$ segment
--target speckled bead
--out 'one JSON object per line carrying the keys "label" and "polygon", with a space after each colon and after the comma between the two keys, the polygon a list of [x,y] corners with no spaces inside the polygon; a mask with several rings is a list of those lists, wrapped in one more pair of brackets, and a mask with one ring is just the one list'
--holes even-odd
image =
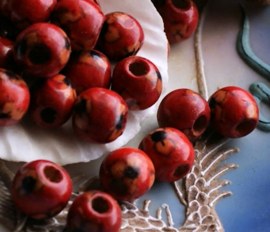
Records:
{"label": "speckled bead", "polygon": [[64,70],[65,74],[78,94],[85,90],[90,88],[97,87],[109,88],[111,81],[111,67],[110,63],[108,59],[105,55],[100,52],[96,50],[91,50],[87,51],[82,51],[73,53],[69,61]]}
{"label": "speckled bead", "polygon": [[61,27],[67,34],[71,41],[72,50],[88,50],[93,49],[96,43],[102,27],[105,17],[99,6],[93,1],[77,0],[60,0],[57,4],[51,18],[52,22],[57,25]]}
{"label": "speckled bead", "polygon": [[71,206],[68,213],[67,220],[66,228],[65,232],[73,232],[77,231],[84,232],[119,232],[121,225],[121,209],[116,200],[112,198],[109,194],[99,191],[87,191],[76,197]]}
{"label": "speckled bead", "polygon": [[146,136],[144,137],[139,146],[139,148],[145,152],[151,159],[154,165],[156,172],[156,179],[160,181],[169,182],[176,181],[186,176],[190,171],[192,167],[194,162],[195,154],[193,147],[191,143],[188,139],[183,133],[176,129],[167,127],[168,128],[159,128],[151,132]]}
{"label": "speckled bead", "polygon": [[158,123],[160,127],[173,127],[181,131],[192,141],[196,140],[206,129],[209,124],[210,120],[210,109],[207,101],[201,97],[198,93],[192,90],[188,89],[176,89],[165,96],[158,107],[157,116]]}
{"label": "speckled bead", "polygon": [[[30,25],[35,23],[42,22],[47,22],[49,19],[51,13],[55,6],[57,1],[55,0],[7,0],[9,1],[3,0],[2,2],[6,2],[6,4],[4,3],[2,5],[3,12],[10,20],[16,24],[18,28],[23,29],[24,29]],[[0,6],[1,8],[1,3]]]}
{"label": "speckled bead", "polygon": [[112,83],[112,89],[121,95],[126,102],[130,110],[143,110],[153,105],[159,98],[161,94],[162,90],[162,78],[160,73],[157,67],[149,60],[145,58],[137,56],[130,56],[119,62],[115,67],[113,72]]}
{"label": "speckled bead", "polygon": [[19,76],[10,71],[4,69],[0,69],[0,126],[10,126],[18,123],[22,118],[25,114],[28,109],[30,100],[30,94],[27,86],[23,79]]}
{"label": "speckled bead", "polygon": [[168,40],[171,44],[183,41],[193,35],[197,27],[199,19],[199,16],[197,8],[195,4],[192,0],[184,0],[180,1],[174,0],[166,0],[162,1],[154,1],[154,3],[163,20],[165,32]]}
{"label": "speckled bead", "polygon": [[259,111],[258,106],[255,100],[251,94],[247,91],[239,87],[235,86],[229,86],[220,89],[214,93],[209,99],[209,104],[211,111],[211,124],[216,131],[222,135],[229,138],[237,138],[242,137],[252,132],[256,127],[258,123],[259,117]]}
{"label": "speckled bead", "polygon": [[33,85],[31,89],[31,101],[29,109],[29,113],[34,122],[38,125],[42,127],[49,128],[53,128],[58,127],[62,125],[70,118],[74,104],[76,99],[76,95],[75,91],[65,76],[60,74],[58,74],[53,77],[49,79],[44,79]]}
{"label": "speckled bead", "polygon": [[113,12],[106,15],[105,21],[103,25],[97,45],[97,49],[104,53],[109,59],[115,61],[119,61],[129,56],[137,54],[137,53],[143,44],[144,40],[144,33],[142,28],[140,24],[136,19],[129,15],[125,13],[119,12]]}
{"label": "speckled bead", "polygon": [[14,57],[17,64],[22,66],[24,71],[35,76],[42,77],[51,77],[57,74],[66,64],[69,59],[70,53],[71,51],[70,42],[65,32],[58,27],[52,24],[46,23],[37,23],[28,27],[20,33],[15,42],[14,49],[15,54]]}
{"label": "speckled bead", "polygon": [[15,205],[21,212],[27,215],[32,218],[37,219],[43,219],[52,217],[56,215],[63,210],[63,209],[67,204],[71,196],[72,190],[72,183],[69,175],[65,169],[58,165],[54,163],[47,160],[35,160],[24,165],[18,170],[13,180],[11,188],[11,195]]}
{"label": "speckled bead", "polygon": [[131,201],[136,199],[140,197],[146,193],[152,186],[154,182],[155,178],[155,170],[152,162],[148,156],[142,151],[138,149],[126,147],[112,151],[103,161],[100,168],[100,179],[103,189],[111,195],[117,200],[124,201]]}
{"label": "speckled bead", "polygon": [[78,136],[82,139],[92,142],[103,143],[108,143],[113,141],[119,137],[123,132],[126,125],[128,112],[128,108],[126,104],[119,94],[113,91],[103,88],[98,87],[94,87],[83,92],[78,96],[74,110],[73,121],[73,129]]}

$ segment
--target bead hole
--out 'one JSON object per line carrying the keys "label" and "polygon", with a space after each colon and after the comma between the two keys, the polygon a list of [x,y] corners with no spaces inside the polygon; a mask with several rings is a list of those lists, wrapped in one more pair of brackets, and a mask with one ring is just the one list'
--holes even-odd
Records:
{"label": "bead hole", "polygon": [[141,61],[136,61],[134,62],[129,65],[129,69],[132,74],[136,76],[141,76],[147,74],[149,69],[148,65],[145,62]]}
{"label": "bead hole", "polygon": [[110,207],[110,206],[107,200],[101,197],[98,197],[92,200],[92,208],[97,212],[103,214],[101,213],[105,213],[109,211]]}
{"label": "bead hole", "polygon": [[44,170],[44,173],[46,177],[47,178],[52,182],[57,183],[61,181],[62,180],[62,176],[59,170],[58,170],[54,167],[50,166],[46,166]]}
{"label": "bead hole", "polygon": [[245,135],[249,133],[255,128],[256,122],[255,120],[248,120],[244,121],[237,125],[237,128],[236,126],[235,131],[241,135]]}
{"label": "bead hole", "polygon": [[173,176],[177,178],[183,178],[189,171],[189,165],[187,164],[183,164],[185,165],[181,165],[176,168],[174,172]]}
{"label": "bead hole", "polygon": [[46,63],[49,61],[50,61],[50,51],[48,47],[40,44],[32,48],[29,52],[28,57],[31,63],[38,65]]}
{"label": "bead hole", "polygon": [[177,8],[182,9],[186,9],[190,8],[191,4],[190,0],[171,0],[173,5]]}
{"label": "bead hole", "polygon": [[51,108],[46,108],[42,110],[40,114],[41,119],[46,123],[52,123],[54,122],[56,118],[56,114],[57,114],[55,110]]}
{"label": "bead hole", "polygon": [[198,118],[197,119],[194,124],[193,127],[194,132],[197,134],[199,134],[204,131],[207,126],[207,120],[206,116],[203,115]]}

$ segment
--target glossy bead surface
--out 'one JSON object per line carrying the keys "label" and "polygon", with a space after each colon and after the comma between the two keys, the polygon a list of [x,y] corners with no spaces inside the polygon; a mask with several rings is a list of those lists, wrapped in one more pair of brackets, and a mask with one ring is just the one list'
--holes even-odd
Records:
{"label": "glossy bead surface", "polygon": [[100,191],[88,191],[76,197],[69,210],[67,218],[66,232],[74,232],[78,231],[83,232],[119,232],[121,225],[121,211],[120,207],[116,201],[108,194]]}
{"label": "glossy bead surface", "polygon": [[58,127],[62,125],[70,118],[74,104],[75,104],[76,96],[75,90],[74,90],[65,76],[58,73],[57,75],[49,79],[45,79],[40,81],[34,85],[31,90],[31,103],[29,108],[29,112],[31,117],[36,124],[40,126],[49,128]]}
{"label": "glossy bead surface", "polygon": [[105,55],[98,51],[94,50],[84,51],[73,53],[67,65],[64,70],[65,74],[78,94],[87,89],[94,87],[98,87],[109,88],[111,80],[111,66],[109,61]]}
{"label": "glossy bead surface", "polygon": [[252,95],[247,91],[239,87],[233,86],[229,86],[220,89],[213,94],[209,99],[209,103],[211,111],[211,124],[217,132],[226,137],[231,138],[237,138],[242,137],[250,133],[255,129],[259,119],[259,110],[256,102]]}
{"label": "glossy bead surface", "polygon": [[105,21],[103,25],[97,45],[97,49],[104,53],[109,59],[114,61],[118,61],[129,56],[134,55],[138,52],[142,45],[144,41],[144,34],[143,30],[141,26],[137,20],[131,16],[125,13],[119,12],[113,12],[106,15]]}
{"label": "glossy bead surface", "polygon": [[37,23],[28,27],[19,34],[15,42],[14,48],[15,52],[14,58],[18,65],[22,66],[25,72],[39,77],[51,77],[57,74],[66,64],[69,58],[71,50],[70,43],[68,38],[64,31],[58,27],[52,24],[46,23]]}
{"label": "glossy bead surface", "polygon": [[25,114],[28,109],[29,104],[30,100],[30,94],[27,86],[23,79],[19,76],[10,71],[4,69],[0,69],[0,126],[10,126],[18,123],[22,118]]}
{"label": "glossy bead surface", "polygon": [[193,147],[191,143],[188,139],[183,133],[176,129],[167,127],[168,128],[159,128],[151,132],[146,136],[144,137],[139,146],[139,148],[145,152],[151,159],[154,165],[156,172],[156,179],[160,181],[170,182],[179,180],[187,175],[190,171],[194,162],[195,154]]}
{"label": "glossy bead surface", "polygon": [[13,51],[14,43],[11,41],[5,38],[1,38],[0,36],[0,68],[4,68],[8,69],[13,61]]}
{"label": "glossy bead surface", "polygon": [[163,19],[166,36],[171,44],[174,43],[180,42],[188,38],[193,35],[196,29],[198,24],[199,16],[197,8],[195,4],[192,0],[185,0],[181,1],[173,0],[166,0],[164,1],[156,1],[159,2],[155,4],[158,11]]}
{"label": "glossy bead surface", "polygon": [[176,89],[165,96],[161,102],[158,109],[157,113],[157,117],[158,123],[160,127],[173,127],[181,131],[192,141],[198,138],[206,129],[209,124],[210,118],[210,109],[207,101],[204,99],[197,93],[192,90],[188,89]]}
{"label": "glossy bead surface", "polygon": [[55,6],[57,1],[55,0],[11,0],[7,1],[6,9],[9,19],[15,23],[20,29],[24,29],[30,25],[35,23],[42,22],[47,22],[49,19],[51,13]]}
{"label": "glossy bead surface", "polygon": [[35,219],[42,219],[52,217],[58,214],[65,207],[69,200],[71,196],[72,188],[72,183],[70,178],[67,172],[60,166],[52,162],[45,160],[35,160],[22,166],[17,172],[14,179],[12,183],[11,191],[11,195],[16,207],[23,213]]}
{"label": "glossy bead surface", "polygon": [[71,41],[72,50],[88,50],[93,49],[96,43],[104,21],[105,17],[99,6],[95,2],[91,1],[79,0],[60,0],[57,4],[51,18],[53,23],[61,27],[67,34]]}
{"label": "glossy bead surface", "polygon": [[113,141],[119,137],[123,132],[126,125],[128,112],[128,108],[122,97],[113,91],[103,88],[95,87],[82,92],[78,97],[75,106],[74,110],[73,121],[73,129],[80,138],[84,140],[101,143],[108,143]]}
{"label": "glossy bead surface", "polygon": [[154,182],[155,176],[155,170],[152,162],[148,156],[142,151],[134,148],[125,147],[113,151],[109,153],[102,163],[100,169],[100,179],[103,189],[111,195],[116,199],[122,201],[131,201],[136,199],[140,197],[146,193],[152,186]]}
{"label": "glossy bead surface", "polygon": [[145,58],[136,56],[131,56],[124,59],[118,63],[115,67],[113,72],[112,85],[112,89],[121,95],[126,102],[130,110],[143,110],[153,105],[158,99],[162,91],[162,78],[160,73],[157,67],[149,60]]}

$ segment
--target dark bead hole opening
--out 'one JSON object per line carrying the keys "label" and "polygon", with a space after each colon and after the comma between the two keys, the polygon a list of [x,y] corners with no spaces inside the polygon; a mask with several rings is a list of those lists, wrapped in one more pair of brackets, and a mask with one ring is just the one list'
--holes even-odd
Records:
{"label": "dark bead hole opening", "polygon": [[46,166],[44,169],[44,173],[47,178],[52,182],[58,183],[59,182],[62,180],[62,175],[59,170],[58,170],[54,167],[50,166]]}
{"label": "dark bead hole opening", "polygon": [[256,122],[255,120],[248,120],[244,121],[237,125],[237,127],[235,129],[236,132],[238,132],[238,134],[243,136],[248,134],[249,133],[255,128]]}
{"label": "dark bead hole opening", "polygon": [[109,211],[110,207],[110,206],[107,200],[101,197],[98,197],[92,200],[92,207],[96,212],[101,213],[105,213]]}
{"label": "dark bead hole opening", "polygon": [[136,76],[140,76],[144,75],[148,73],[149,69],[148,65],[143,61],[137,60],[139,61],[136,61],[130,64],[129,67],[130,72]]}
{"label": "dark bead hole opening", "polygon": [[191,4],[191,1],[189,0],[172,0],[172,4],[177,8],[182,9],[186,9],[190,8]]}
{"label": "dark bead hole opening", "polygon": [[53,123],[55,121],[56,117],[57,114],[55,110],[51,108],[47,108],[43,109],[40,113],[40,116],[42,120],[46,123]]}
{"label": "dark bead hole opening", "polygon": [[189,171],[189,165],[187,164],[183,164],[185,165],[181,165],[176,168],[174,172],[173,176],[177,178],[184,177]]}
{"label": "dark bead hole opening", "polygon": [[193,126],[193,129],[196,134],[199,134],[205,130],[207,126],[207,120],[206,116],[203,115],[199,117],[195,122]]}
{"label": "dark bead hole opening", "polygon": [[30,176],[26,177],[22,180],[22,187],[24,191],[28,194],[32,192],[34,190],[36,182],[36,179]]}
{"label": "dark bead hole opening", "polygon": [[48,62],[48,60],[49,62],[51,57],[49,48],[47,46],[43,45],[39,44],[41,45],[37,45],[30,50],[28,56],[30,62],[36,65],[44,64]]}

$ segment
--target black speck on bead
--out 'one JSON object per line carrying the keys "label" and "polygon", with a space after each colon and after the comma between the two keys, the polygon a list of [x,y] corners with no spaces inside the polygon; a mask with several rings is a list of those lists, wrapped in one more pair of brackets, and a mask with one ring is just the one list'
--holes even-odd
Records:
{"label": "black speck on bead", "polygon": [[123,127],[124,120],[124,116],[122,113],[121,116],[120,115],[118,122],[117,120],[116,126],[115,126],[117,130],[121,130]]}
{"label": "black speck on bead", "polygon": [[151,137],[152,141],[157,142],[164,140],[167,136],[167,133],[165,131],[161,130],[162,131],[157,131],[152,134]]}
{"label": "black speck on bead", "polygon": [[158,79],[162,80],[162,77],[159,71],[156,71],[156,76],[157,74]]}
{"label": "black speck on bead", "polygon": [[71,83],[67,77],[66,76],[63,80],[63,81],[67,86],[71,86]]}
{"label": "black speck on bead", "polygon": [[44,109],[43,109],[40,114],[42,120],[46,123],[52,123],[54,122],[56,118],[56,114],[57,114],[55,110],[49,107]]}
{"label": "black speck on bead", "polygon": [[216,101],[214,97],[212,98],[211,99],[209,103],[210,108],[214,108],[216,104]]}
{"label": "black speck on bead", "polygon": [[109,28],[109,24],[105,21],[102,27],[102,29],[100,33],[100,38],[104,38],[106,33],[107,33]]}
{"label": "black speck on bead", "polygon": [[81,101],[76,104],[75,109],[74,109],[77,114],[84,114],[82,113],[86,112],[86,101],[87,100],[83,99]]}
{"label": "black speck on bead", "polygon": [[25,177],[22,181],[22,187],[25,193],[28,194],[32,192],[35,187],[36,181],[37,180],[32,177],[30,175],[29,177]]}
{"label": "black speck on bead", "polygon": [[111,181],[109,186],[112,191],[117,195],[122,196],[126,195],[128,191],[128,187],[126,185],[123,181],[123,180],[118,178],[116,179],[112,179],[112,181]]}
{"label": "black speck on bead", "polygon": [[133,167],[129,166],[124,170],[124,173],[125,177],[129,178],[130,179],[135,179],[137,178],[139,174],[139,170]]}
{"label": "black speck on bead", "polygon": [[69,50],[71,45],[70,46],[70,42],[68,38],[66,37],[64,37],[65,43],[65,47],[68,51]]}

